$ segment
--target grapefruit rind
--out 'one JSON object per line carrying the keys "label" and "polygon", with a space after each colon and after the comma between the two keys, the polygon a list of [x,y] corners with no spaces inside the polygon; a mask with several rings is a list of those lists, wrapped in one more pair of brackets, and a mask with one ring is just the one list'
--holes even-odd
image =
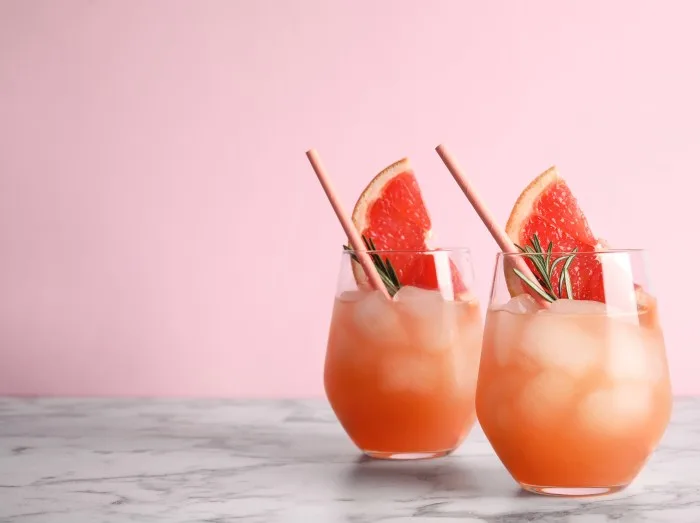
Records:
{"label": "grapefruit rind", "polygon": [[366,219],[370,205],[380,198],[386,185],[394,178],[399,175],[406,172],[413,172],[410,162],[408,158],[404,158],[387,167],[374,177],[366,187],[360,196],[353,210],[352,219],[359,232],[363,231],[367,227]]}
{"label": "grapefruit rind", "polygon": [[506,232],[513,242],[520,244],[519,233],[522,227],[523,222],[531,215],[537,201],[541,195],[549,186],[562,180],[557,170],[556,166],[552,166],[534,179],[522,192],[516,202],[512,210],[506,225]]}

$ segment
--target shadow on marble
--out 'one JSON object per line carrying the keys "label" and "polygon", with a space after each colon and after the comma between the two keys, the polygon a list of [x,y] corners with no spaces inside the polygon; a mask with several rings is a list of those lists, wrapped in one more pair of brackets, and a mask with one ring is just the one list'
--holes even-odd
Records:
{"label": "shadow on marble", "polygon": [[382,488],[392,486],[409,490],[428,487],[432,490],[456,492],[466,496],[479,496],[520,495],[529,497],[534,495],[522,490],[512,479],[505,469],[494,469],[492,465],[471,463],[468,456],[442,458],[433,460],[409,461],[392,461],[374,460],[361,455],[351,466],[346,478],[348,486],[353,487],[357,486]]}

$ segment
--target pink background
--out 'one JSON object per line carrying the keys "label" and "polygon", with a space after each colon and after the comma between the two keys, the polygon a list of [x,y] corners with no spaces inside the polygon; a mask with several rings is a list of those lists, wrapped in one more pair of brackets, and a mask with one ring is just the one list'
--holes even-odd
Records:
{"label": "pink background", "polygon": [[406,154],[412,158],[442,244],[469,244],[475,253],[479,295],[486,300],[496,247],[432,149],[441,141],[450,145],[503,222],[520,190],[538,173],[555,162],[579,198],[596,233],[620,247],[643,246],[652,249],[652,275],[662,304],[675,391],[698,394],[698,231],[686,222],[698,207],[698,191],[692,188],[700,167],[700,69],[697,65],[700,7],[695,1],[490,1],[176,1],[0,0],[0,394],[35,394],[301,396],[322,394],[322,365],[342,234],[303,154],[310,147],[318,147],[349,208],[371,175]]}

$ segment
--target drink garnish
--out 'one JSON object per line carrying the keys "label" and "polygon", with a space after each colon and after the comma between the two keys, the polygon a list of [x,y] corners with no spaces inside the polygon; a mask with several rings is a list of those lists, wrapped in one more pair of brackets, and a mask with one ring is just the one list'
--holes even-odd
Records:
{"label": "drink garnish", "polygon": [[[379,250],[383,251],[382,257],[389,258],[403,286],[413,286],[425,289],[437,290],[447,283],[440,268],[440,281],[438,281],[438,268],[436,264],[436,258],[427,242],[431,236],[432,222],[415,173],[408,158],[404,158],[385,168],[370,181],[359,196],[352,213],[353,222],[360,234],[372,238]],[[455,293],[462,293],[467,291],[466,283],[454,260],[450,259],[449,263],[453,289]],[[353,264],[353,277],[362,288],[366,279],[358,264]]]}
{"label": "drink garnish", "polygon": [[[558,257],[552,260],[553,242],[549,242],[546,251],[543,250],[537,232],[532,237],[529,245],[521,246],[516,244],[517,248],[527,257],[531,260],[536,270],[533,274],[536,280],[534,281],[517,268],[511,269],[519,278],[542,298],[550,303],[558,299],[568,298],[574,300],[569,268],[578,250],[578,246],[571,252]],[[552,284],[554,270],[560,263],[564,263],[557,284]]]}
{"label": "drink garnish", "polygon": [[[375,252],[369,252],[370,257],[388,293],[392,298],[401,287],[397,274],[389,258],[382,259],[380,255]],[[362,235],[362,239],[368,251],[377,251],[376,247],[372,239]],[[349,251],[352,258],[355,262],[359,261],[352,247],[343,244],[344,250]]]}

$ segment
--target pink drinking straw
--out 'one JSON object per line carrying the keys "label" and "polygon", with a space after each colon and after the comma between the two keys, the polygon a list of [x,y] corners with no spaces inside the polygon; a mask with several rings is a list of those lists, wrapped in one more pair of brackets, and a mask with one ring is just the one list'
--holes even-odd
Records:
{"label": "pink drinking straw", "polygon": [[[481,198],[474,187],[464,174],[457,162],[445,146],[442,144],[436,147],[436,151],[471,204],[498,245],[504,253],[518,253],[520,252],[507,234],[497,223],[495,219]],[[537,281],[530,269],[521,256],[513,257],[518,269],[533,281]],[[548,307],[549,303],[540,296],[535,293],[533,296],[540,305]]]}
{"label": "pink drinking straw", "polygon": [[310,149],[306,154],[340,222],[359,261],[373,288],[382,292],[387,299],[391,299],[381,278],[368,254],[365,246],[359,233],[353,223],[345,212],[333,187],[329,176],[326,172],[322,164],[319,154],[315,149]]}

